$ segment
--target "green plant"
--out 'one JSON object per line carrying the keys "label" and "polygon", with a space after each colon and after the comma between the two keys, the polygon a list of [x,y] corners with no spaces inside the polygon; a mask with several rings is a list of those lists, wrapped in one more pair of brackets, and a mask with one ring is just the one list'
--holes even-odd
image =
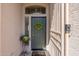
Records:
{"label": "green plant", "polygon": [[37,23],[34,25],[34,26],[36,30],[40,30],[44,27],[43,26],[41,22]]}
{"label": "green plant", "polygon": [[22,40],[22,43],[26,45],[29,44],[29,36],[27,35],[22,35],[20,39],[21,42]]}

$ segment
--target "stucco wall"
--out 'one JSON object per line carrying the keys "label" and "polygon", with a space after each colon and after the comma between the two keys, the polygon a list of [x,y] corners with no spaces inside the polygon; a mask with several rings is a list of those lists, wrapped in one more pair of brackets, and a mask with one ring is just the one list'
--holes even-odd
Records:
{"label": "stucco wall", "polygon": [[75,4],[69,4],[69,22],[71,25],[71,31],[69,39],[69,55],[74,56],[79,56],[79,4],[77,3]]}
{"label": "stucco wall", "polygon": [[0,56],[1,54],[1,3],[0,5]]}
{"label": "stucco wall", "polygon": [[2,4],[1,8],[2,6],[2,14],[1,15],[2,17],[1,22],[2,20],[1,27],[2,25],[1,29],[2,29],[1,33],[2,37],[1,35],[2,39],[1,37],[2,42],[1,40],[2,46],[1,44],[2,48],[1,46],[2,50],[2,55],[19,55],[20,54],[22,49],[21,46],[19,39],[22,33],[22,5],[20,4],[16,4],[10,3],[12,4],[5,3],[7,4]]}

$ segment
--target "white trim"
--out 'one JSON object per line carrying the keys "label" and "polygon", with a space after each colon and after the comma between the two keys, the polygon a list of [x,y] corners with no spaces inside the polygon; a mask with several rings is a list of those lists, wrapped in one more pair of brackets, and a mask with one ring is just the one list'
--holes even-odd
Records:
{"label": "white trim", "polygon": [[45,14],[46,15],[40,14],[36,14],[26,15],[25,13],[25,16],[30,16],[28,17],[33,16],[48,16]]}
{"label": "white trim", "polygon": [[61,31],[62,29],[61,33],[62,31],[61,36],[62,41],[61,46],[62,44],[61,49],[61,56],[64,56],[64,15],[65,17],[64,12],[64,6],[65,8],[64,3],[62,3],[61,6],[61,15],[62,19],[61,17],[62,21],[62,25],[61,23],[62,28]]}
{"label": "white trim", "polygon": [[[66,48],[65,53],[66,57],[68,55],[69,43],[68,45],[69,41],[68,38],[69,40],[69,33],[65,33],[65,50]],[[65,11],[66,9],[65,14],[66,12],[65,19],[66,17],[65,21],[65,24],[69,24],[69,4],[67,2],[65,5]]]}

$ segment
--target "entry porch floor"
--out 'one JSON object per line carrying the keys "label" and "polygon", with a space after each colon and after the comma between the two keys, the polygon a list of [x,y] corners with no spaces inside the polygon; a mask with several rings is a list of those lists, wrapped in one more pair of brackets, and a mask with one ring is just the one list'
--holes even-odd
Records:
{"label": "entry porch floor", "polygon": [[47,50],[41,50],[43,51],[39,50],[35,50],[31,52],[23,52],[19,55],[22,56],[49,56],[49,54]]}

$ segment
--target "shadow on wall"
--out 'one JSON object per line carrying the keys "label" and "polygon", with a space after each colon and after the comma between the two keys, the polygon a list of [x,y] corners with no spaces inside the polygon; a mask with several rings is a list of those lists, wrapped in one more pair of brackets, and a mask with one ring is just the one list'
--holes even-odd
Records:
{"label": "shadow on wall", "polygon": [[[54,4],[49,4],[49,9],[50,7],[49,12],[49,20],[50,18],[49,25],[49,29],[50,27],[49,32],[49,38],[48,45],[46,47],[50,55],[54,55],[54,48],[53,50],[54,47],[51,41],[50,36],[50,32],[52,25],[53,20],[53,16]],[[51,12],[50,13],[50,11],[51,11]],[[52,47],[51,48],[51,46],[52,46]]]}

